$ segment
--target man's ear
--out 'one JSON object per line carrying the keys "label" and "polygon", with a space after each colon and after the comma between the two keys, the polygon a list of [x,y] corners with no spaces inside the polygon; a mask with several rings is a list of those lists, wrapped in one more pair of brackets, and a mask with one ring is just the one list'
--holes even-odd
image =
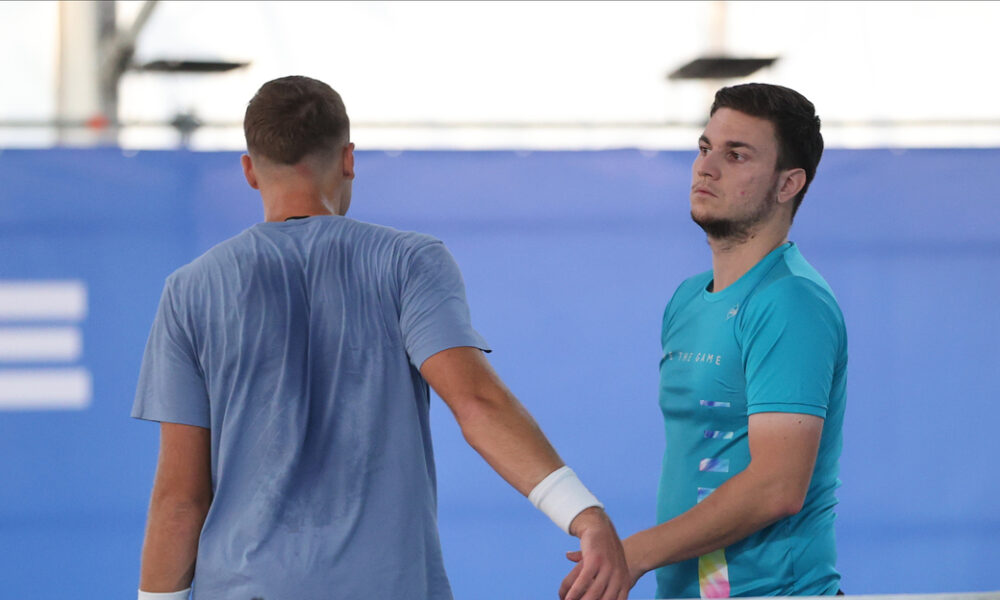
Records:
{"label": "man's ear", "polygon": [[806,175],[804,169],[800,168],[795,168],[782,173],[782,177],[781,184],[778,191],[778,203],[785,203],[794,198],[802,189],[806,182]]}
{"label": "man's ear", "polygon": [[348,143],[344,148],[342,154],[342,162],[343,176],[349,180],[353,180],[355,176],[354,167],[354,158],[353,151],[355,146],[354,143]]}
{"label": "man's ear", "polygon": [[255,173],[251,157],[247,154],[243,154],[241,157],[241,164],[246,179],[249,185],[255,190],[259,190],[259,185],[257,179],[256,173]]}

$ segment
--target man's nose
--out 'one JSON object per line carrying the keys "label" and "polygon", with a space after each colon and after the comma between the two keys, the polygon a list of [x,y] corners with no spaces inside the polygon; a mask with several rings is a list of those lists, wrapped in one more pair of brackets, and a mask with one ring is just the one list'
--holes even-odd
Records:
{"label": "man's nose", "polygon": [[696,159],[694,165],[694,173],[700,178],[718,179],[719,172],[716,159],[710,151],[707,155],[699,155]]}

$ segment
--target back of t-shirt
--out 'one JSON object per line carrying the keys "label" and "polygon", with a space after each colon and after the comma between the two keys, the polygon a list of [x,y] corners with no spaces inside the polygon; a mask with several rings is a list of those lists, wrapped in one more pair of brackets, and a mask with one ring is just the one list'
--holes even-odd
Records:
{"label": "back of t-shirt", "polygon": [[429,390],[417,369],[433,353],[456,346],[488,347],[471,326],[460,271],[445,247],[436,239],[333,216],[322,216],[286,222],[259,224],[209,251],[168,278],[146,350],[132,416],[210,428],[214,498],[201,535],[194,584],[195,598],[435,598],[452,597],[442,563],[436,524],[435,476],[428,418]]}

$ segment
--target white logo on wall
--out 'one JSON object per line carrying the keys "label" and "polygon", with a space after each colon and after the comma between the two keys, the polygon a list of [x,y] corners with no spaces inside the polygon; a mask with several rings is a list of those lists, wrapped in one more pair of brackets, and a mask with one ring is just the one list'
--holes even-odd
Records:
{"label": "white logo on wall", "polygon": [[92,377],[90,372],[77,364],[82,355],[83,343],[80,325],[87,313],[87,289],[83,281],[71,280],[22,281],[0,280],[0,410],[79,410],[89,406],[92,398]]}

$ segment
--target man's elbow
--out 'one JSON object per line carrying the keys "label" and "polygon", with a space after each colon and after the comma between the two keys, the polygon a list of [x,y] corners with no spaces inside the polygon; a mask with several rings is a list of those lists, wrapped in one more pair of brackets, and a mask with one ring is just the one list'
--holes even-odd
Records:
{"label": "man's elbow", "polygon": [[511,426],[511,418],[516,418],[522,410],[512,395],[500,391],[481,393],[471,393],[451,403],[452,410],[467,443],[477,451],[482,452],[489,440],[495,438],[498,432]]}
{"label": "man's elbow", "polygon": [[752,462],[744,473],[748,477],[753,481],[752,488],[756,490],[754,494],[757,499],[761,517],[766,521],[772,522],[798,514],[802,509],[805,503],[811,479],[811,473],[790,473],[788,468],[764,468],[764,465]]}
{"label": "man's elbow", "polygon": [[780,502],[776,505],[774,517],[778,520],[796,515],[800,512],[803,506],[804,502],[800,500],[789,499]]}
{"label": "man's elbow", "polygon": [[787,486],[780,486],[775,491],[770,504],[773,511],[772,516],[775,521],[796,515],[801,511],[804,505],[806,496],[806,491],[797,487]]}
{"label": "man's elbow", "polygon": [[153,495],[151,504],[153,508],[166,518],[176,521],[191,520],[203,520],[209,509],[212,501],[211,493],[207,492],[156,490]]}
{"label": "man's elbow", "polygon": [[464,438],[469,445],[478,450],[484,437],[488,437],[486,433],[490,426],[497,422],[498,407],[487,398],[479,396],[470,396],[462,400],[461,406],[454,409],[455,418],[460,427]]}

